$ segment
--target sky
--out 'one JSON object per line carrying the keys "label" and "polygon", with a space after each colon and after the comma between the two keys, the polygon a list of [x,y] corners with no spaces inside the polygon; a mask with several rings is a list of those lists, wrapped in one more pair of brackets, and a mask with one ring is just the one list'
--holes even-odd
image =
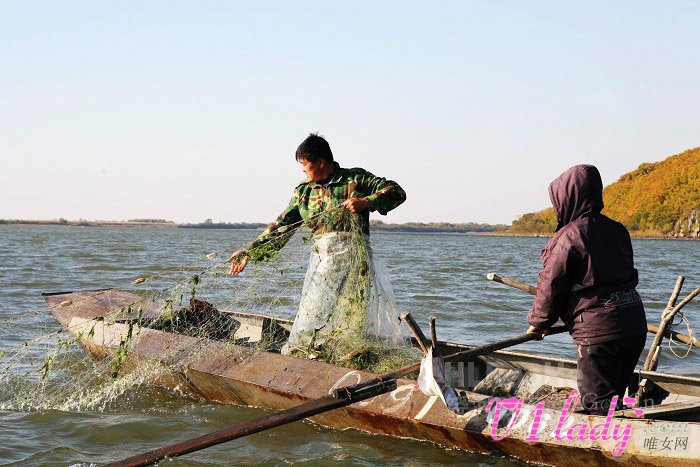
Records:
{"label": "sky", "polygon": [[21,2],[0,0],[0,218],[118,220],[158,217],[179,222],[270,222],[285,208],[296,184],[304,178],[293,152],[310,131],[325,135],[340,166],[363,168],[398,182],[407,192],[407,202],[386,216],[371,215],[386,222],[464,222],[509,223],[524,213],[549,207],[547,185],[568,167],[583,162],[598,166],[607,185],[644,162],[656,161],[700,145],[700,59],[700,1],[545,2],[541,1],[374,2],[278,1]]}

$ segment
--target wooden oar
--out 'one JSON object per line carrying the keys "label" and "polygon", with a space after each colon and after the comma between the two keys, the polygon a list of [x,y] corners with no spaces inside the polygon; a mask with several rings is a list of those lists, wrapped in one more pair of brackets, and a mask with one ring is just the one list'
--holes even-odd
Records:
{"label": "wooden oar", "polygon": [[[536,288],[530,285],[493,273],[487,273],[487,279],[522,290],[532,295],[536,295]],[[700,348],[700,341],[693,337],[673,331],[667,328],[663,333],[663,337],[670,337],[686,344],[695,346]],[[647,329],[648,333],[655,334],[659,333],[659,328],[651,324],[647,324]],[[674,290],[675,299],[672,295],[671,301],[675,304],[675,300],[678,296],[678,290]],[[696,296],[700,292],[694,291],[690,299]],[[676,289],[680,288],[677,284]]]}
{"label": "wooden oar", "polygon": [[522,290],[531,294],[532,295],[536,295],[536,288],[530,285],[493,273],[487,273],[487,279]]}
{"label": "wooden oar", "polygon": [[[414,364],[394,371],[360,384],[336,389],[331,395],[315,400],[250,421],[241,423],[201,436],[179,442],[142,454],[109,464],[107,466],[127,466],[131,467],[151,465],[167,457],[175,457],[293,422],[335,409],[347,406],[366,399],[395,390],[397,379],[420,371],[420,362]],[[542,334],[537,332],[524,334],[498,342],[457,352],[444,357],[445,361],[465,361],[495,351],[540,338]],[[550,328],[549,335],[566,331],[564,326]]]}
{"label": "wooden oar", "polygon": [[[542,332],[534,332],[532,333],[526,333],[506,340],[500,341],[471,349],[461,351],[444,356],[443,358],[445,362],[458,362],[471,360],[476,357],[509,347],[530,341],[541,338]],[[417,372],[420,370],[420,361],[418,363],[405,367],[396,370],[381,376],[375,380],[398,379],[396,378],[404,377]],[[554,326],[548,330],[548,335],[552,335],[562,333],[567,331],[566,326]],[[356,384],[354,388],[361,388],[372,383],[374,380],[367,381],[369,382]]]}

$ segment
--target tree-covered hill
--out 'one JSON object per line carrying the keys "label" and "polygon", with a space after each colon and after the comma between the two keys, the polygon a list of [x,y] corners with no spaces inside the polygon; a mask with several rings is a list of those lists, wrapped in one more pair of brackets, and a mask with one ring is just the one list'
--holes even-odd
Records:
{"label": "tree-covered hill", "polygon": [[[606,187],[603,192],[605,207],[603,213],[608,216],[623,223],[631,232],[641,235],[657,235],[689,237],[700,237],[700,148],[695,148],[673,156],[659,162],[641,164],[637,169],[624,175],[617,181]],[[556,226],[556,216],[550,208],[538,212],[526,214],[514,222],[509,231],[515,233],[552,233]]]}

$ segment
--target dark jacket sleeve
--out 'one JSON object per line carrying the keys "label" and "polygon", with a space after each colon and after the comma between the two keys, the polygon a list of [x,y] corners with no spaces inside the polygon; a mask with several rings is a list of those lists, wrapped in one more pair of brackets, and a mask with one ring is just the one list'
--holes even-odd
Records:
{"label": "dark jacket sleeve", "polygon": [[550,327],[561,318],[571,294],[571,274],[572,263],[576,257],[576,253],[568,246],[568,242],[552,240],[556,243],[546,246],[542,256],[543,269],[538,274],[537,293],[532,308],[528,314],[527,320],[529,324],[538,329],[542,330]]}

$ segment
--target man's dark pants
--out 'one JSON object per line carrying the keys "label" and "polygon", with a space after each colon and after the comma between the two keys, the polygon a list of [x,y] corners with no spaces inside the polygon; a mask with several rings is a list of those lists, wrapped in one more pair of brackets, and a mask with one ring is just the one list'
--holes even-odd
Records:
{"label": "man's dark pants", "polygon": [[578,345],[579,355],[577,369],[577,381],[582,404],[589,413],[597,415],[606,415],[608,411],[612,397],[618,395],[618,408],[622,407],[622,400],[636,365],[646,342],[646,332],[645,334],[629,338],[619,339],[598,344],[586,345]]}

